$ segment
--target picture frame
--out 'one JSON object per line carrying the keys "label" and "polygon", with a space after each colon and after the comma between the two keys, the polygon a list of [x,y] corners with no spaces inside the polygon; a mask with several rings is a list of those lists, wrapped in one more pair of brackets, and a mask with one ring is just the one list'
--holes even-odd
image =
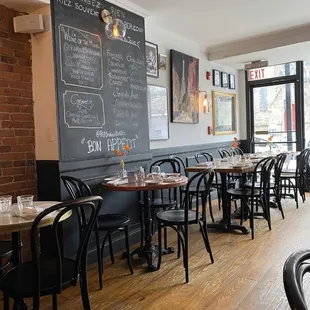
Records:
{"label": "picture frame", "polygon": [[221,74],[219,70],[213,69],[212,72],[213,82],[213,86],[217,87],[221,87]]}
{"label": "picture frame", "polygon": [[153,77],[154,78],[158,78],[159,76],[159,72],[158,53],[158,45],[147,41],[145,42],[146,52],[146,60],[147,76]]}
{"label": "picture frame", "polygon": [[162,70],[166,71],[167,69],[167,56],[163,54],[159,54],[159,69]]}
{"label": "picture frame", "polygon": [[237,132],[236,111],[236,94],[212,91],[212,111],[213,133],[215,135],[224,135],[233,134]]}
{"label": "picture frame", "polygon": [[237,88],[235,86],[235,75],[231,74],[229,74],[229,89],[233,89]]}
{"label": "picture frame", "polygon": [[149,133],[150,141],[169,140],[169,127],[168,104],[168,88],[156,85],[148,84],[147,87],[148,112],[149,126]]}
{"label": "picture frame", "polygon": [[228,74],[225,72],[221,72],[221,87],[226,88],[228,88]]}
{"label": "picture frame", "polygon": [[170,71],[171,79],[170,77],[171,87],[171,122],[187,124],[195,124],[199,123],[199,59],[174,50],[170,50]]}

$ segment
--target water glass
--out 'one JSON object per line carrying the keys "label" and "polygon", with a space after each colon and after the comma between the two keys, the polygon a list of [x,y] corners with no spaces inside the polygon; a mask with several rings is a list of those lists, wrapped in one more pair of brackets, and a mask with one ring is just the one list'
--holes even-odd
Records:
{"label": "water glass", "polygon": [[161,171],[160,166],[153,166],[151,170],[151,172],[153,179],[158,180],[162,179],[161,178]]}
{"label": "water glass", "polygon": [[22,195],[17,197],[18,208],[21,212],[24,208],[33,208],[33,195]]}
{"label": "water glass", "polygon": [[216,158],[215,157],[214,162],[215,167],[220,167],[221,165],[221,159],[220,158]]}
{"label": "water glass", "polygon": [[11,212],[12,202],[12,196],[8,196],[10,195],[6,196],[0,196],[0,213],[4,214],[9,213]]}
{"label": "water glass", "polygon": [[237,163],[241,161],[241,155],[237,154],[239,155],[235,155],[236,164]]}
{"label": "water glass", "polygon": [[235,163],[235,159],[234,156],[230,156],[232,157],[227,157],[228,164],[233,165]]}

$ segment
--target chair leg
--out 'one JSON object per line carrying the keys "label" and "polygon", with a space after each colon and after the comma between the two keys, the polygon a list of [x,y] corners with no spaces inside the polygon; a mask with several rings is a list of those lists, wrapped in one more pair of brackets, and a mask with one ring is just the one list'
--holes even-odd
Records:
{"label": "chair leg", "polygon": [[107,232],[107,233],[103,240],[101,248],[101,269],[103,275],[104,270],[103,259],[103,255],[106,242],[109,236],[110,232]]}
{"label": "chair leg", "polygon": [[55,292],[53,292],[52,297],[53,310],[57,310],[58,309],[57,300],[57,293]]}
{"label": "chair leg", "polygon": [[[177,238],[178,236],[178,246],[177,257],[179,260],[181,253],[181,242],[179,234],[178,234]],[[177,228],[180,232],[180,227],[178,224]]]}
{"label": "chair leg", "polygon": [[205,245],[206,249],[210,256],[211,263],[213,264],[214,262],[214,260],[212,252],[211,247],[208,236],[207,228],[207,224],[203,221],[204,222],[199,221],[199,223],[201,230],[202,235]]}
{"label": "chair leg", "polygon": [[3,310],[9,310],[9,297],[5,294],[3,294]]}
{"label": "chair leg", "polygon": [[217,189],[218,201],[219,210],[221,210],[221,193],[220,189]]}
{"label": "chair leg", "polygon": [[98,273],[99,279],[99,283],[100,291],[102,288],[102,260],[100,248],[99,232],[96,228],[95,233],[97,255]]}
{"label": "chair leg", "polygon": [[276,202],[281,213],[283,219],[285,219],[283,208],[281,202],[280,189],[278,188],[276,188],[274,192],[276,200]]}
{"label": "chair leg", "polygon": [[254,202],[253,200],[255,199],[252,199],[251,203],[250,212],[250,220],[251,236],[253,240],[254,238]]}
{"label": "chair leg", "polygon": [[161,265],[162,255],[162,226],[160,221],[158,221],[158,257],[157,270],[159,270]]}
{"label": "chair leg", "polygon": [[213,223],[215,222],[213,215],[212,206],[211,194],[210,192],[208,197],[209,201],[209,210],[211,218]]}
{"label": "chair leg", "polygon": [[144,221],[143,216],[144,218],[143,212],[141,207],[140,214],[140,239],[141,237],[140,242],[140,246],[142,249],[144,242]]}
{"label": "chair leg", "polygon": [[128,226],[127,225],[124,227],[125,235],[125,241],[126,245],[127,259],[128,264],[131,274],[133,274],[134,273],[132,263],[130,251],[130,247],[129,236]]}
{"label": "chair leg", "polygon": [[188,227],[185,223],[185,228],[183,233],[184,235],[184,256],[183,254],[184,259],[185,277],[186,283],[190,282],[189,281],[189,273],[188,256]]}
{"label": "chair leg", "polygon": [[[86,270],[87,267],[86,266],[82,266],[82,269],[80,275],[80,288],[82,300],[83,308],[85,310],[91,310],[90,302],[89,299],[88,286]],[[86,264],[86,262],[82,262],[82,264]]]}
{"label": "chair leg", "polygon": [[111,234],[110,232],[108,237],[109,241],[109,249],[111,261],[111,262],[113,265],[115,261],[114,259],[113,246]]}

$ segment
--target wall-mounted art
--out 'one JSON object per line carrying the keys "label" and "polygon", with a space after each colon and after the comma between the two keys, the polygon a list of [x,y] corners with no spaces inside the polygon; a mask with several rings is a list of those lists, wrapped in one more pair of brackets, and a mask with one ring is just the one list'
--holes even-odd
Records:
{"label": "wall-mounted art", "polygon": [[218,87],[222,86],[221,85],[221,74],[219,70],[213,69],[213,86]]}
{"label": "wall-mounted art", "polygon": [[186,123],[195,124],[199,123],[199,59],[193,57],[174,50],[170,50],[171,63],[170,67],[171,77],[171,121],[177,123]]}
{"label": "wall-mounted art", "polygon": [[146,47],[146,58],[147,74],[148,76],[158,78],[159,76],[158,54],[158,47],[156,44],[149,42],[146,41],[145,43]]}
{"label": "wall-mounted art", "polygon": [[167,59],[166,55],[160,54],[159,57],[159,68],[163,70],[166,70],[167,68]]}
{"label": "wall-mounted art", "polygon": [[150,140],[165,140],[169,139],[169,132],[168,109],[168,95],[167,88],[155,85],[147,85],[148,105],[149,127],[149,132]]}
{"label": "wall-mounted art", "polygon": [[231,74],[229,74],[229,89],[235,89],[235,75]]}
{"label": "wall-mounted art", "polygon": [[228,88],[228,74],[225,72],[221,72],[221,86],[224,88]]}
{"label": "wall-mounted art", "polygon": [[223,135],[235,133],[237,132],[236,113],[236,95],[234,94],[225,93],[213,91],[212,94],[212,105],[213,127],[213,135]]}

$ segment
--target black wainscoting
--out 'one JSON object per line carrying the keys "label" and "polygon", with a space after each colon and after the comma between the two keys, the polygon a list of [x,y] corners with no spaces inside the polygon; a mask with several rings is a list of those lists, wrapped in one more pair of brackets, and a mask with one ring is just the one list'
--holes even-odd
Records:
{"label": "black wainscoting", "polygon": [[[102,184],[104,177],[115,174],[119,167],[118,165],[119,159],[115,157],[109,160],[103,159],[97,159],[93,160],[69,162],[47,161],[37,161],[38,189],[38,200],[50,200],[63,201],[71,199],[59,178],[63,175],[68,175],[79,178],[86,182],[91,188],[94,194],[102,195],[104,199],[104,204],[101,213],[124,213],[131,217],[130,232],[131,243],[137,243],[140,239],[139,208],[138,202],[139,194],[134,192],[108,192],[103,189]],[[231,149],[231,141],[225,142],[188,146],[176,147],[152,150],[152,153],[128,157],[125,164],[126,170],[130,171],[135,167],[143,166],[147,172],[151,162],[172,155],[177,155],[184,159],[189,156],[193,156],[196,152],[205,151],[210,152],[213,156],[218,157],[218,149],[223,148]],[[65,255],[69,255],[73,254],[78,241],[77,227],[74,226],[75,221],[69,219],[63,222],[61,234],[63,242],[62,249]],[[49,241],[50,228],[46,228],[41,231],[42,251],[47,254],[52,254],[54,247]],[[124,245],[123,234],[114,234],[113,240],[115,252],[124,249]],[[90,253],[89,261],[92,262],[96,260],[94,237],[92,238],[89,249]]]}

